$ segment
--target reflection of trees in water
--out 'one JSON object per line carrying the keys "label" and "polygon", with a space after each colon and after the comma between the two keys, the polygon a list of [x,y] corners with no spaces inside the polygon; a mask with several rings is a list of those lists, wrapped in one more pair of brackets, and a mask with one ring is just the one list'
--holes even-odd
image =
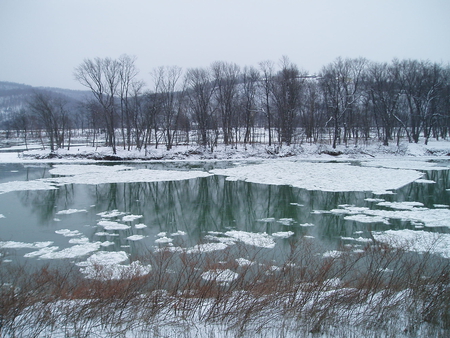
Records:
{"label": "reflection of trees in water", "polygon": [[57,210],[56,206],[61,205],[68,206],[72,205],[75,197],[74,189],[74,185],[63,185],[57,189],[47,190],[22,191],[18,192],[22,204],[26,207],[30,207],[33,213],[38,215],[40,225],[45,224],[54,219]]}
{"label": "reflection of trees in water", "polygon": [[[156,234],[163,231],[169,233],[181,230],[187,233],[187,237],[173,237],[175,246],[184,241],[184,246],[195,244],[202,239],[208,231],[226,231],[232,229],[254,232],[294,231],[295,235],[290,240],[301,238],[306,234],[314,236],[330,246],[335,246],[341,236],[354,236],[356,231],[383,230],[410,226],[393,220],[389,226],[381,223],[371,224],[345,220],[343,215],[329,214],[314,214],[313,211],[327,211],[337,208],[341,205],[351,205],[362,207],[379,208],[375,202],[364,201],[370,197],[381,197],[389,201],[421,201],[429,207],[435,204],[448,204],[450,192],[446,191],[449,186],[449,171],[430,171],[427,178],[438,182],[438,184],[410,184],[396,191],[396,195],[377,196],[369,192],[334,192],[312,191],[285,186],[256,184],[239,181],[227,181],[222,175],[188,180],[141,183],[120,183],[93,185],[64,185],[55,190],[19,192],[23,205],[31,207],[43,223],[53,219],[57,210],[68,209],[78,204],[89,210],[90,225],[94,226],[90,240],[110,240],[116,244],[104,250],[119,250],[124,245],[131,245],[131,251],[142,252],[149,241],[153,244]],[[113,219],[130,225],[131,229],[108,232],[120,234],[99,239],[94,233],[103,229],[94,228],[99,219],[98,212],[116,210],[144,217],[132,222],[125,223],[121,218]],[[149,236],[147,242],[143,241],[130,242],[127,237],[137,234]],[[149,228],[137,229],[132,225],[143,222]],[[282,218],[294,220],[292,224],[281,223]],[[312,223],[315,227],[300,227],[304,223]],[[260,221],[269,218],[274,220]],[[90,208],[93,203],[96,207]]]}

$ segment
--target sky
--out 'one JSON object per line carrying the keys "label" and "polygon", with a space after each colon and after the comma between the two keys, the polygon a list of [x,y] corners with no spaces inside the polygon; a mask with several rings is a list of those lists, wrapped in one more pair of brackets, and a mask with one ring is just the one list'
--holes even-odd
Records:
{"label": "sky", "polygon": [[233,62],[241,67],[258,65],[261,61],[270,60],[276,64],[285,55],[302,70],[315,73],[338,57],[347,58],[364,57],[371,61],[390,63],[394,58],[428,60],[446,65],[450,63],[450,0],[159,0],[0,0],[0,81],[18,82],[34,86],[56,87],[70,89],[85,89],[73,76],[74,69],[86,59],[109,57],[115,59],[124,54],[135,56],[140,78],[151,88],[153,69],[162,66],[178,66],[184,69],[210,66],[215,61]]}

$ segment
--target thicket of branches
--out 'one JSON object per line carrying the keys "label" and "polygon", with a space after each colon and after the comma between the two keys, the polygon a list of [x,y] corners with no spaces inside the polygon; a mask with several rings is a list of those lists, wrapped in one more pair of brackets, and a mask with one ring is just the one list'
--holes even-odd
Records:
{"label": "thicket of branches", "polygon": [[166,248],[144,254],[140,260],[153,268],[145,276],[132,268],[123,272],[120,279],[112,279],[110,270],[100,265],[95,267],[94,279],[83,278],[71,266],[54,268],[44,267],[31,272],[25,267],[0,262],[0,337],[90,337],[97,336],[120,337],[128,336],[139,337],[159,336],[170,337],[218,337],[307,337],[322,336],[345,337],[448,337],[450,326],[449,262],[432,254],[433,249],[420,255],[409,253],[407,244],[398,250],[380,243],[370,243],[361,250],[344,250],[340,256],[324,256],[313,242],[307,239],[292,243],[291,250],[283,260],[277,262],[264,250],[251,254],[244,246],[216,252],[180,252]]}
{"label": "thicket of branches", "polygon": [[[146,92],[135,64],[136,58],[124,55],[117,59],[105,58],[85,59],[74,71],[75,78],[92,92],[92,99],[82,103],[83,116],[68,113],[59,99],[38,92],[29,103],[29,109],[16,113],[14,126],[17,131],[26,135],[29,130],[41,130],[48,138],[52,149],[62,147],[74,130],[82,131],[94,144],[102,134],[102,140],[116,152],[116,147],[144,149],[150,146],[164,145],[170,150],[174,145],[195,143],[212,149],[219,143],[233,146],[258,142],[289,145],[328,140],[334,146],[376,138],[386,145],[405,137],[411,142],[448,137],[450,124],[450,67],[426,61],[410,60],[394,60],[388,63],[371,62],[363,58],[353,59],[338,59],[323,67],[318,75],[309,75],[284,56],[277,65],[270,61],[261,62],[257,67],[240,67],[235,63],[215,62],[208,67],[183,70],[178,67],[160,67],[153,70],[153,88]],[[267,139],[257,138],[256,128],[266,128]]]}

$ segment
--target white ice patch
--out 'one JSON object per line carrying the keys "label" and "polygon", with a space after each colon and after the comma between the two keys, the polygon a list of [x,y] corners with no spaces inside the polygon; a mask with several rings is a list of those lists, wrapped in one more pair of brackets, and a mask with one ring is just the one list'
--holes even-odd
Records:
{"label": "white ice patch", "polygon": [[66,209],[68,210],[63,210],[56,212],[57,215],[68,214],[78,213],[83,212],[87,212],[87,210],[81,209]]}
{"label": "white ice patch", "polygon": [[316,163],[284,161],[270,161],[262,164],[243,166],[225,169],[217,169],[210,171],[215,174],[227,176],[227,179],[240,180],[254,183],[280,185],[288,185],[309,190],[336,191],[371,191],[384,192],[388,190],[397,189],[410,183],[422,177],[423,173],[413,170],[406,170],[355,166],[343,163]]}
{"label": "white ice patch", "polygon": [[131,228],[130,226],[126,225],[113,221],[106,220],[102,220],[97,223],[97,224],[103,227],[104,227],[105,230],[125,230]]}
{"label": "white ice patch", "polygon": [[388,159],[384,160],[381,159],[377,160],[373,160],[360,163],[364,166],[375,167],[380,167],[396,169],[429,170],[448,170],[448,167],[440,167],[433,163],[424,161],[410,160],[397,160],[399,159],[392,160]]}
{"label": "white ice patch", "polygon": [[[383,206],[391,208],[395,210],[385,210],[377,209],[373,210],[366,208],[356,208],[352,206],[347,206],[340,209],[334,209],[330,212],[347,215],[344,219],[367,223],[370,221],[388,223],[390,219],[399,219],[403,221],[409,221],[415,224],[421,224],[427,227],[450,227],[450,209],[445,209],[441,208],[435,209],[430,209],[422,207],[415,207],[415,205],[419,206],[423,204],[416,202],[380,202]],[[375,217],[371,219],[367,217]]]}
{"label": "white ice patch", "polygon": [[409,251],[413,251],[422,253],[427,252],[440,255],[446,258],[450,258],[450,234],[435,233],[423,231],[415,231],[407,229],[402,230],[390,230],[383,232],[374,232],[373,235],[376,240],[398,248],[403,248]]}
{"label": "white ice patch", "polygon": [[231,237],[235,239],[243,242],[246,244],[264,248],[272,248],[276,245],[272,237],[266,233],[254,233],[242,231],[232,230],[234,231],[228,231],[224,233],[227,236]]}
{"label": "white ice patch", "polygon": [[236,261],[238,264],[238,265],[242,267],[254,265],[256,263],[254,262],[244,258],[237,258]]}
{"label": "white ice patch", "polygon": [[292,225],[294,223],[294,219],[290,218],[282,218],[277,221],[277,222],[282,224],[288,226]]}
{"label": "white ice patch", "polygon": [[425,205],[423,204],[424,203],[411,201],[411,202],[406,201],[402,202],[392,202],[382,201],[377,204],[378,206],[382,206],[392,208],[390,209],[407,210],[411,210],[418,207],[422,207]]}
{"label": "white ice patch", "polygon": [[227,249],[228,245],[224,243],[206,243],[202,244],[199,244],[194,246],[194,247],[186,249],[186,253],[205,253],[209,252],[222,250]]}
{"label": "white ice patch", "polygon": [[121,212],[116,209],[115,210],[107,211],[102,212],[97,214],[103,218],[112,218],[121,216],[126,214],[123,212]]}
{"label": "white ice patch", "polygon": [[76,245],[59,251],[46,253],[40,256],[41,259],[68,259],[80,257],[84,256],[90,253],[98,250],[101,246],[101,242],[96,242],[92,243],[88,243]]}
{"label": "white ice patch", "polygon": [[132,235],[126,238],[129,240],[134,241],[136,241],[141,240],[147,236],[139,235]]}
{"label": "white ice patch", "polygon": [[280,232],[272,233],[272,236],[282,238],[288,238],[294,235],[294,232],[290,231],[285,231],[287,232]]}
{"label": "white ice patch", "polygon": [[0,214],[0,219],[3,218],[7,218],[2,214]]}
{"label": "white ice patch", "polygon": [[80,271],[85,274],[87,278],[93,279],[106,280],[130,278],[134,276],[141,276],[147,274],[151,271],[151,265],[143,266],[139,261],[135,261],[128,265],[119,264],[128,260],[128,256],[124,251],[114,252],[105,252],[101,251],[94,254],[89,257],[86,262],[77,263],[77,265],[81,267]]}
{"label": "white ice patch", "polygon": [[171,238],[169,238],[164,236],[162,237],[161,237],[155,240],[155,243],[161,244],[172,243],[173,239]]}
{"label": "white ice patch", "polygon": [[435,184],[436,182],[432,180],[420,179],[419,179],[415,181],[416,183],[429,184]]}
{"label": "white ice patch", "polygon": [[345,216],[344,219],[348,221],[354,221],[362,223],[379,223],[390,224],[389,220],[383,217],[375,216],[371,216],[367,215],[357,214],[358,215],[353,215]]}
{"label": "white ice patch", "polygon": [[0,248],[24,249],[38,249],[46,247],[54,243],[52,242],[53,241],[28,243],[11,241],[8,241],[4,242],[0,242]]}
{"label": "white ice patch", "polygon": [[225,282],[230,282],[238,278],[239,275],[229,269],[223,269],[225,270],[218,269],[207,271],[201,274],[202,278],[208,281]]}
{"label": "white ice patch", "polygon": [[67,229],[62,229],[60,230],[56,230],[55,232],[56,234],[60,234],[64,236],[65,237],[70,237],[81,236],[82,234],[81,232],[77,230],[72,230],[74,231]]}
{"label": "white ice patch", "polygon": [[47,182],[42,180],[34,180],[30,181],[15,181],[0,183],[0,194],[16,191],[22,191],[43,190],[53,190],[58,189],[51,182]]}
{"label": "white ice patch", "polygon": [[147,227],[148,226],[142,223],[138,223],[140,224],[136,224],[135,227],[137,229],[142,229]]}
{"label": "white ice patch", "polygon": [[133,222],[135,220],[143,217],[143,215],[127,215],[122,218],[123,223],[124,222]]}
{"label": "white ice patch", "polygon": [[60,185],[69,184],[91,184],[95,185],[99,184],[116,183],[148,182],[171,181],[185,180],[195,178],[211,176],[208,172],[196,171],[192,170],[188,171],[162,170],[138,169],[121,165],[112,166],[90,165],[57,165],[49,172],[54,175],[65,175],[63,176],[46,179],[46,181]]}

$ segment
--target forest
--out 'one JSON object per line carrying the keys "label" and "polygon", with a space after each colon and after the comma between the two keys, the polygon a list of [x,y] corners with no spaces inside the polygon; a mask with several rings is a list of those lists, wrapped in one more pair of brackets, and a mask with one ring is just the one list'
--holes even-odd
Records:
{"label": "forest", "polygon": [[[213,150],[219,143],[235,147],[240,144],[296,145],[305,142],[316,143],[327,142],[334,148],[338,145],[375,140],[387,145],[406,138],[410,143],[448,137],[450,124],[450,67],[426,61],[395,59],[389,63],[372,62],[364,58],[337,58],[314,75],[302,70],[284,55],[278,62],[264,61],[255,66],[241,67],[234,63],[218,61],[207,67],[184,70],[176,66],[162,66],[153,69],[151,89],[140,79],[135,57],[123,55],[116,59],[108,58],[86,59],[74,69],[74,78],[92,93],[75,104],[63,95],[46,90],[35,90],[22,108],[13,110],[2,124],[7,137],[21,137],[26,143],[29,138],[45,140],[51,151],[70,146],[71,139],[81,135],[91,143],[104,142],[115,153],[118,146],[128,150],[162,146],[168,149],[181,144],[195,144]],[[266,133],[258,133],[263,127]]]}

